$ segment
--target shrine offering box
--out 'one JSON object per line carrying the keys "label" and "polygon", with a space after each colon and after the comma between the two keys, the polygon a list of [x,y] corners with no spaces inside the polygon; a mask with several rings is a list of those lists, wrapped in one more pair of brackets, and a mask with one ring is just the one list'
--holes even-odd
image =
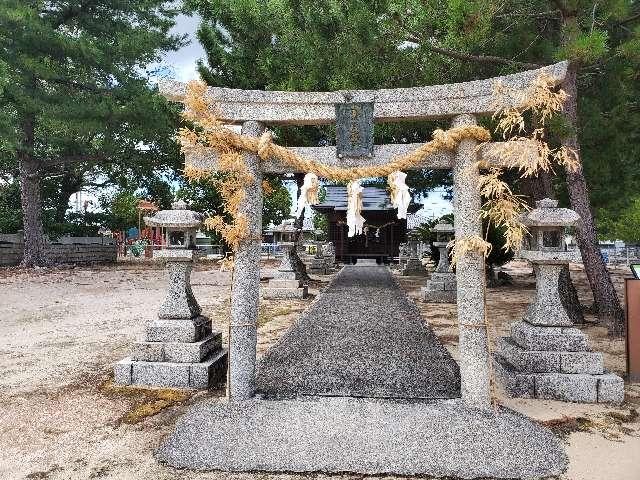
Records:
{"label": "shrine offering box", "polygon": [[625,278],[625,285],[626,323],[626,329],[627,333],[626,340],[627,364],[627,370],[629,381],[634,382],[640,381],[640,280],[632,278]]}

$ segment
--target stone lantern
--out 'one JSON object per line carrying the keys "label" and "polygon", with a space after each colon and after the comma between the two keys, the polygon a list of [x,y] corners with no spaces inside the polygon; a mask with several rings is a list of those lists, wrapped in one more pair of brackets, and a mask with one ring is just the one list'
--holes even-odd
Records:
{"label": "stone lantern", "polygon": [[167,248],[155,252],[153,257],[166,263],[168,275],[168,293],[158,312],[157,318],[147,321],[144,339],[134,344],[131,356],[117,363],[115,367],[115,381],[120,384],[191,388],[207,388],[220,379],[226,369],[227,350],[222,348],[220,331],[212,331],[210,319],[201,315],[201,309],[192,292],[190,277],[194,261],[196,232],[202,223],[203,218],[201,214],[187,209],[185,202],[175,202],[170,210],[158,211],[154,217],[145,217],[145,223],[150,226],[166,228]]}
{"label": "stone lantern", "polygon": [[264,299],[289,299],[306,298],[308,291],[307,285],[303,285],[299,275],[295,268],[292,256],[296,244],[292,242],[280,242],[278,245],[282,252],[282,258],[278,269],[275,273],[274,278],[270,279],[266,288],[264,288],[262,294]]}
{"label": "stone lantern", "polygon": [[564,232],[567,227],[575,227],[581,219],[573,210],[558,208],[556,200],[545,199],[536,203],[537,208],[522,216],[522,223],[527,226],[529,233],[519,257],[532,262],[536,280],[536,290],[534,299],[525,312],[522,320],[511,325],[511,336],[501,338],[495,358],[496,372],[510,395],[520,397],[553,399],[576,402],[621,402],[624,397],[624,384],[620,376],[604,371],[603,354],[591,351],[587,336],[573,325],[561,301],[558,284],[561,271],[571,262],[580,261],[579,251],[566,248]]}
{"label": "stone lantern", "polygon": [[146,226],[164,228],[165,232],[165,243],[167,248],[178,249],[176,248],[189,249],[195,249],[196,245],[195,241],[198,228],[202,225],[203,219],[203,214],[194,211],[188,210],[185,201],[177,201],[172,203],[172,209],[159,211],[153,217],[144,217]]}
{"label": "stone lantern", "polygon": [[581,218],[572,210],[564,208],[558,208],[556,200],[547,199],[536,202],[537,208],[523,215],[522,222],[529,231],[520,254],[521,258],[528,260],[532,263],[536,279],[536,297],[525,313],[524,320],[533,325],[566,326],[572,326],[572,322],[561,302],[558,287],[558,282],[562,269],[571,262],[576,262],[581,260],[579,251],[566,249],[564,230],[569,227],[575,227]]}
{"label": "stone lantern", "polygon": [[432,231],[436,236],[436,240],[432,243],[439,251],[439,262],[437,267],[426,286],[422,288],[422,294],[424,302],[437,303],[456,303],[457,291],[457,287],[455,273],[451,272],[447,247],[450,242],[455,236],[455,230],[453,225],[445,222],[440,222],[433,227]]}

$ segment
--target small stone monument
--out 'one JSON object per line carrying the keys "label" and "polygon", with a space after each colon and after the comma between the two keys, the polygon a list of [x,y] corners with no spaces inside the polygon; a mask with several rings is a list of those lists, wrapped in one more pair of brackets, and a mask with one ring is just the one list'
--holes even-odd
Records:
{"label": "small stone monument", "polygon": [[323,245],[323,255],[325,260],[326,268],[327,273],[333,272],[336,267],[336,261],[335,248],[332,242],[328,242]]}
{"label": "small stone monument", "polygon": [[414,238],[410,238],[407,244],[408,253],[408,257],[401,270],[401,275],[406,276],[413,276],[426,275],[427,272],[418,256],[418,240]]}
{"label": "small stone monument", "polygon": [[312,257],[309,265],[308,272],[314,274],[325,275],[327,272],[327,267],[325,258],[323,254],[322,246],[322,242],[318,241],[315,242],[316,250],[314,256]]}
{"label": "small stone monument", "polygon": [[145,217],[145,223],[149,226],[166,228],[167,248],[154,252],[154,257],[166,263],[169,282],[167,295],[158,312],[157,318],[147,321],[144,340],[134,343],[131,356],[117,363],[114,368],[115,382],[124,385],[142,385],[168,387],[205,389],[215,384],[223,375],[226,370],[227,351],[221,347],[221,332],[212,331],[210,319],[201,315],[201,309],[191,290],[190,277],[194,260],[195,234],[202,221],[202,215],[186,209],[185,202],[175,202],[170,210],[158,211],[154,217]]}
{"label": "small stone monument", "polygon": [[534,300],[527,309],[522,320],[511,325],[511,337],[502,337],[495,355],[496,373],[510,395],[519,397],[553,399],[575,402],[621,402],[624,398],[624,384],[622,378],[604,370],[603,355],[590,350],[587,336],[573,325],[561,302],[558,286],[559,275],[563,267],[573,261],[580,261],[579,251],[566,249],[564,237],[564,229],[578,224],[580,217],[572,210],[557,207],[557,201],[548,199],[536,202],[536,208],[523,216],[522,221],[528,228],[530,234],[519,256],[532,262],[536,278],[536,292]]}
{"label": "small stone monument", "polygon": [[408,244],[405,242],[399,244],[398,267],[401,271],[403,269],[409,257],[409,249]]}
{"label": "small stone monument", "polygon": [[299,274],[295,270],[292,259],[292,255],[295,244],[291,242],[282,242],[278,244],[283,253],[281,262],[274,278],[270,279],[267,287],[263,289],[262,295],[264,299],[289,299],[306,298],[308,291],[308,287],[302,284],[302,282],[299,278]]}
{"label": "small stone monument", "polygon": [[455,231],[454,226],[448,223],[440,222],[433,227],[432,231],[436,236],[436,240],[433,244],[439,251],[439,262],[435,271],[431,276],[426,286],[422,288],[422,294],[424,302],[437,303],[456,303],[457,293],[456,274],[451,271],[447,247],[450,241],[454,238]]}

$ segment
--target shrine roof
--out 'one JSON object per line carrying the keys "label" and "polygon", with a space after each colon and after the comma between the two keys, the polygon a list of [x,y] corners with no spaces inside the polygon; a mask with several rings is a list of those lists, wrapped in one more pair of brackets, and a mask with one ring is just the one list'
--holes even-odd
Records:
{"label": "shrine roof", "polygon": [[[362,211],[393,211],[396,209],[392,206],[389,194],[386,189],[375,187],[364,187],[362,195]],[[347,186],[339,186],[331,185],[324,187],[326,194],[324,201],[311,207],[315,210],[323,212],[332,210],[337,211],[347,211]],[[407,212],[413,213],[420,209],[421,205],[417,204],[412,201]]]}

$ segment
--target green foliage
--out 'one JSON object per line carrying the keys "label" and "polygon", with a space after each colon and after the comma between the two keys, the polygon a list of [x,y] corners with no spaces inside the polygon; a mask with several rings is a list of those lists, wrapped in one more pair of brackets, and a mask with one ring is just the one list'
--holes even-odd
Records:
{"label": "green foliage", "polygon": [[[492,249],[486,261],[489,270],[493,271],[496,266],[500,266],[506,263],[512,259],[514,255],[512,251],[506,252],[504,249],[505,245],[504,228],[497,228],[486,219],[483,222],[483,237],[492,245]],[[436,239],[436,235],[432,230],[435,225],[441,222],[454,224],[454,214],[447,214],[435,219],[424,222],[415,229],[415,233],[418,239],[424,242],[428,242],[432,244]],[[430,256],[436,264],[439,260],[439,253],[438,249],[432,247]]]}
{"label": "green foliage", "polygon": [[276,176],[269,176],[266,180],[268,181],[273,191],[269,194],[264,196],[263,212],[262,223],[264,228],[271,223],[278,225],[285,219],[290,217],[292,205],[292,201],[291,196],[288,190],[283,184],[281,179]]}
{"label": "green foliage", "polygon": [[15,233],[22,228],[22,216],[20,198],[20,191],[18,181],[12,180],[5,184],[0,183],[0,233]]}
{"label": "green foliage", "polygon": [[602,227],[601,237],[611,240],[621,240],[627,243],[636,244],[640,244],[640,197],[636,197],[629,203],[631,204],[620,212],[615,218],[607,215],[607,212],[602,212],[599,219],[603,228]]}
{"label": "green foliage", "polygon": [[138,213],[137,206],[139,199],[132,190],[123,190],[111,195],[105,195],[100,198],[101,207],[105,212],[105,226],[114,231],[121,231],[138,225]]}
{"label": "green foliage", "polygon": [[[43,206],[54,211],[53,216],[45,211],[49,231],[62,221],[70,195],[94,183],[137,189],[159,169],[177,169],[181,162],[179,150],[173,139],[179,120],[179,109],[162,98],[149,82],[147,67],[160,59],[162,53],[179,47],[184,40],[168,34],[177,11],[168,0],[111,1],[101,0],[79,2],[64,0],[42,1],[4,0],[0,5],[0,174],[16,176],[18,155],[36,165],[42,178]],[[65,183],[71,170],[74,181]],[[33,124],[33,138],[27,135]]]}
{"label": "green foliage", "polygon": [[556,52],[555,57],[558,61],[566,59],[588,63],[593,63],[603,57],[608,51],[608,32],[599,29],[595,29],[589,32],[577,32],[574,38],[566,45],[561,46]]}

